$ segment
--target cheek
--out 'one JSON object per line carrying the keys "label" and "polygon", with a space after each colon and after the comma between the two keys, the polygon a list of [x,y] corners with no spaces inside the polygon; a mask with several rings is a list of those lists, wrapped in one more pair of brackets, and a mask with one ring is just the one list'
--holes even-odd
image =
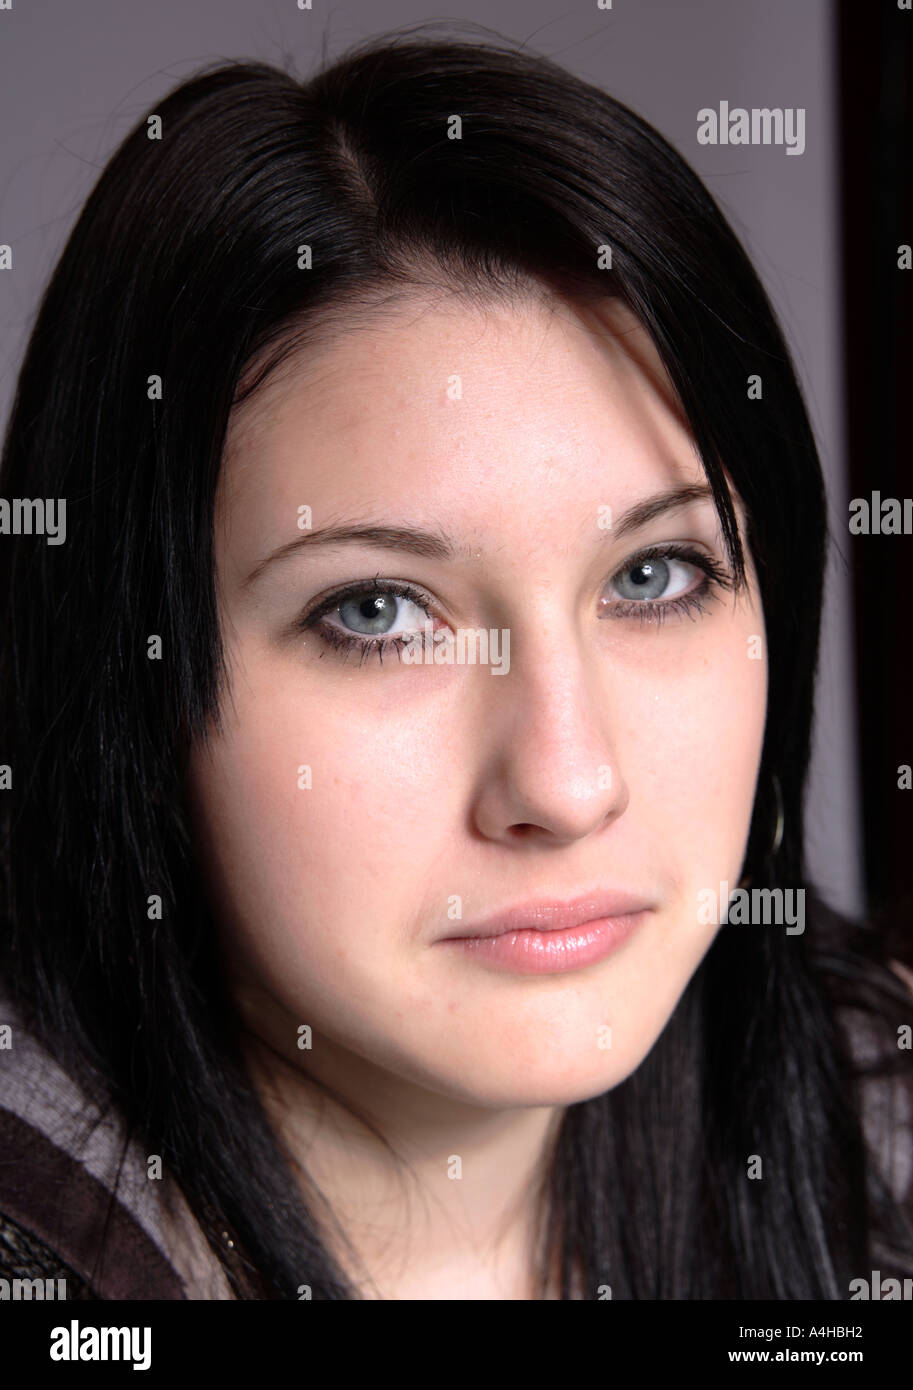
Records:
{"label": "cheek", "polygon": [[608,856],[664,888],[665,908],[656,918],[639,951],[631,951],[607,973],[599,997],[600,1017],[613,1021],[615,1058],[622,1075],[653,1043],[719,929],[700,909],[707,888],[717,895],[724,880],[734,888],[740,878],[753,807],[756,778],[766,720],[767,670],[763,644],[750,646],[748,638],[759,630],[750,618],[708,633],[698,656],[692,646],[679,664],[668,642],[669,661],[661,673],[651,665],[619,674],[617,686],[636,715],[616,724],[618,756],[630,798],[623,813],[606,838]]}
{"label": "cheek", "polygon": [[654,869],[679,897],[684,911],[694,890],[739,873],[751,820],[757,771],[766,721],[767,671],[763,630],[753,608],[732,614],[728,622],[708,625],[698,640],[693,632],[679,643],[664,637],[663,663],[645,658],[618,671],[613,683],[613,706],[627,714],[613,721],[618,761],[631,798],[617,826],[618,836],[642,864]]}
{"label": "cheek", "polygon": [[694,791],[705,808],[708,822],[715,825],[723,844],[734,844],[741,855],[750,824],[757,773],[766,722],[767,690],[766,644],[754,625],[740,624],[724,656],[717,664],[712,681],[708,681],[703,712],[695,710],[692,715],[695,742],[701,755],[693,767]]}
{"label": "cheek", "polygon": [[316,695],[282,663],[249,662],[226,707],[226,731],[205,750],[194,751],[191,770],[194,799],[225,922],[255,924],[260,941],[280,947],[279,922],[312,958],[337,947],[329,924],[344,924],[347,941],[358,935],[369,938],[379,904],[385,917],[407,926],[415,912],[416,884],[425,882],[424,870],[439,857],[446,828],[444,751],[434,732],[440,721],[410,708],[407,718],[381,679],[363,682],[364,696],[347,686],[335,701]]}

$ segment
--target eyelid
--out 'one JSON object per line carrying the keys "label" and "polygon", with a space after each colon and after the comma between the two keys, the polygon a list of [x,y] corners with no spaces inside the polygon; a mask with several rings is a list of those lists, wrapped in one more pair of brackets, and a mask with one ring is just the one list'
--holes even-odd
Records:
{"label": "eyelid", "polygon": [[[405,597],[425,608],[436,606],[436,602],[420,587],[410,581],[382,578],[376,573],[371,580],[355,580],[334,590],[322,600],[318,599],[300,616],[299,621],[316,618],[338,606],[351,596],[369,593],[373,590]],[[609,580],[649,558],[677,558],[705,565],[722,584],[729,573],[728,568],[701,542],[670,541],[647,544],[630,553],[610,575]]]}
{"label": "eyelid", "polygon": [[670,541],[647,544],[630,553],[613,573],[612,578],[645,561],[654,558],[669,558],[687,560],[693,563],[715,567],[721,575],[728,573],[728,565],[718,558],[717,554],[703,542],[689,541]]}

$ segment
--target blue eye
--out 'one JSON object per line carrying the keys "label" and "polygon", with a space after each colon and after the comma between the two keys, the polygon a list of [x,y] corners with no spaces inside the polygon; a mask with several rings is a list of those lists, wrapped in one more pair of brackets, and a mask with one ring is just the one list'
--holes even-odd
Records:
{"label": "blue eye", "polygon": [[[692,576],[687,571],[694,568],[679,560],[657,556],[637,562],[619,574],[614,581],[623,598],[637,600],[667,598],[673,597],[687,588]],[[668,592],[670,581],[678,581],[678,587]]]}
{"label": "blue eye", "polygon": [[[346,600],[337,607],[339,617],[346,626],[365,636],[381,635],[387,636],[393,633],[395,623],[401,619],[403,610],[411,610],[416,616],[403,631],[420,630],[422,626],[422,611],[416,603],[399,590],[379,589]],[[427,618],[427,609],[424,614]]]}
{"label": "blue eye", "polygon": [[601,617],[615,620],[632,618],[641,622],[662,623],[671,615],[704,613],[717,590],[733,588],[733,581],[728,571],[710,555],[693,546],[677,543],[642,551],[630,558],[610,581],[618,596],[614,602],[607,599],[600,600]]}
{"label": "blue eye", "polygon": [[[297,624],[299,630],[314,629],[327,647],[346,653],[353,651],[361,655],[362,660],[374,652],[382,662],[384,651],[399,652],[403,646],[403,637],[407,632],[421,631],[425,623],[433,620],[430,601],[422,591],[410,584],[376,579],[371,581],[352,584],[330,596]],[[326,621],[327,617],[338,617],[342,627]],[[398,620],[402,625],[394,632]]]}
{"label": "blue eye", "polygon": [[[717,590],[734,588],[732,576],[717,560],[694,546],[678,543],[644,550],[629,558],[609,581],[615,597],[599,599],[600,618],[661,624],[670,616],[703,613]],[[434,622],[432,600],[421,590],[407,582],[375,580],[360,581],[335,592],[295,623],[298,631],[314,630],[324,645],[345,655],[354,651],[362,661],[374,653],[382,663],[385,652],[400,655],[405,634],[422,630],[426,622]]]}

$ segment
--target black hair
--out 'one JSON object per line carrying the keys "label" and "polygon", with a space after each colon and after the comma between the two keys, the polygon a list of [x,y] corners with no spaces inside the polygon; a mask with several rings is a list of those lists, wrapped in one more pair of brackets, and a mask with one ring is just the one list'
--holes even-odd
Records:
{"label": "black hair", "polygon": [[[66,545],[22,542],[0,546],[2,754],[15,776],[0,801],[3,828],[1,967],[38,1031],[76,1076],[109,1096],[174,1174],[223,1259],[226,1228],[244,1255],[231,1274],[240,1296],[291,1299],[304,1282],[323,1300],[359,1296],[330,1253],[241,1060],[232,1005],[220,976],[217,925],[202,886],[183,787],[188,749],[217,718],[225,676],[213,576],[213,504],[229,414],[297,344],[314,342],[416,287],[443,287],[482,303],[539,287],[567,299],[625,302],[649,332],[670,377],[710,484],[735,570],[745,558],[723,469],[744,501],[765,616],[769,679],[767,721],[744,871],[757,887],[805,886],[802,827],[826,545],[825,497],[817,452],[789,351],[758,277],[714,200],[678,153],[632,110],[544,58],[509,45],[388,34],[364,43],[305,80],[262,62],[228,62],[197,73],[157,104],[161,139],[143,118],[109,159],[48,282],[19,377],[2,459],[3,495],[68,499]],[[549,1167],[540,1287],[558,1257],[565,1299],[577,1268],[586,1297],[608,1283],[614,1298],[841,1298],[886,1241],[898,1273],[913,1273],[913,1231],[867,1148],[846,1018],[873,1018],[888,1066],[893,1026],[913,1019],[913,1005],[871,930],[840,920],[815,894],[807,934],[723,925],[654,1047],[628,1080],[566,1110]],[[764,1154],[764,1181],[748,1180],[748,1156]],[[772,851],[780,785],[785,835]],[[148,895],[162,896],[162,920],[148,920]],[[150,635],[161,637],[163,660],[146,660]],[[763,400],[748,399],[751,375],[763,378]],[[162,378],[162,400],[147,395],[150,376]],[[451,116],[461,117],[462,139],[448,138]]]}

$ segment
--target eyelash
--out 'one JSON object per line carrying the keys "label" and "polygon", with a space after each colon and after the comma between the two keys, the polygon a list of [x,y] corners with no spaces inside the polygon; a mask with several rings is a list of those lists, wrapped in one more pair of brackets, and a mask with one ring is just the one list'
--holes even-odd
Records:
{"label": "eyelash", "polygon": [[[687,544],[670,544],[665,546],[645,549],[630,557],[612,578],[622,575],[650,560],[683,560],[703,571],[705,578],[698,588],[668,600],[619,600],[614,605],[613,619],[633,618],[640,623],[661,625],[670,614],[694,617],[707,611],[718,590],[731,590],[734,586],[732,577],[727,569],[707,554]],[[302,616],[295,625],[298,632],[314,630],[327,647],[347,655],[353,651],[360,654],[362,664],[371,654],[376,654],[382,663],[384,651],[402,650],[402,637],[360,637],[329,626],[321,626],[319,620],[340,607],[348,598],[373,594],[408,599],[427,612],[430,606],[425,592],[406,582],[381,581],[377,575],[373,581],[354,583],[334,592],[313,611]]]}

